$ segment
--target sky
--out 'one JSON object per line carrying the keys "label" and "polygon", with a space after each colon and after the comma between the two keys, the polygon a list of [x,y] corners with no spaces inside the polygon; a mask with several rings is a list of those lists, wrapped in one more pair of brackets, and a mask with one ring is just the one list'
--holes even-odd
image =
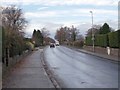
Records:
{"label": "sky", "polygon": [[118,29],[118,4],[119,0],[2,0],[1,5],[4,6],[11,5],[15,5],[22,9],[24,13],[24,16],[29,23],[28,26],[25,31],[27,37],[31,37],[32,34],[34,29],[40,29],[44,27],[45,28],[50,32],[50,37],[54,38],[56,30],[63,26],[69,26],[71,27],[73,25],[81,31],[79,32],[83,35],[85,35],[87,30],[90,28],[91,28],[92,22],[91,14],[90,11],[94,12],[93,13],[93,24],[96,25],[103,25],[104,23],[108,23],[110,27],[111,27],[116,30]]}

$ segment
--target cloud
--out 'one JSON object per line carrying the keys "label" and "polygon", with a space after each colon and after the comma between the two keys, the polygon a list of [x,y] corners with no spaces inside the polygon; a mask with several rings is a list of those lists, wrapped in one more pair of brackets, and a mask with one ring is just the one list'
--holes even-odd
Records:
{"label": "cloud", "polygon": [[109,24],[108,25],[114,29],[114,30],[118,30],[118,20],[101,20],[103,21],[99,21],[96,23],[103,25],[105,22]]}
{"label": "cloud", "polygon": [[[2,0],[2,5],[13,4],[22,5],[30,5],[30,6],[34,5],[38,6],[36,5],[42,6],[39,8],[34,11],[34,12],[29,10],[29,13],[27,10],[25,13],[25,19],[26,17],[29,21],[30,19],[30,24],[26,30],[26,33],[28,33],[28,36],[31,36],[34,29],[45,27],[50,31],[52,37],[54,36],[56,29],[62,26],[69,26],[74,25],[78,28],[79,28],[82,34],[86,34],[85,33],[91,26],[91,16],[89,12],[90,11],[92,10],[93,11],[94,19],[94,23],[97,24],[102,24],[106,22],[112,27],[113,27],[115,30],[117,26],[118,12],[119,11],[113,9],[118,5],[118,1],[120,0]],[[78,6],[76,5],[80,6],[84,6],[85,5],[89,7],[87,7],[77,8],[73,6]],[[88,6],[90,5],[92,6],[96,6],[99,8],[94,8]],[[63,6],[66,8],[62,8],[58,9],[59,6]],[[73,7],[71,9],[67,8],[67,6]],[[109,8],[104,8],[108,6],[112,6],[112,7]],[[111,10],[110,8],[114,7]],[[26,6],[23,8],[28,7]],[[31,9],[30,7],[29,9]],[[50,9],[51,8],[53,9]]]}
{"label": "cloud", "polygon": [[92,5],[107,6],[113,6],[117,5],[117,4],[119,0],[2,0],[2,3],[7,3],[8,4],[15,3],[13,4],[20,3],[24,5],[34,5],[32,4],[37,5],[42,5],[51,6],[66,5]]}
{"label": "cloud", "polygon": [[38,12],[27,12],[25,13],[25,17],[30,18],[30,17],[39,18],[48,17],[52,17],[57,16],[57,13],[53,11],[42,11]]}
{"label": "cloud", "polygon": [[48,9],[48,7],[41,7],[37,10],[43,10]]}
{"label": "cloud", "polygon": [[[100,25],[101,26],[105,23],[109,23],[107,24],[115,30],[118,30],[118,21],[116,20],[101,20],[103,21],[99,21],[94,24],[96,25]],[[80,24],[76,26],[80,31],[83,35],[85,35],[88,29],[91,28],[91,23],[87,23],[89,22],[85,23],[87,22],[84,23],[84,22]]]}
{"label": "cloud", "polygon": [[[56,30],[60,28],[61,26],[65,27],[63,26],[68,26],[69,27],[73,25],[80,30],[80,33],[85,36],[88,29],[91,28],[91,23],[89,22],[71,22],[67,21],[69,22],[65,21],[67,22],[52,23],[54,22],[43,22],[45,23],[41,22],[42,23],[38,22],[40,23],[36,22],[32,22],[30,25],[29,27],[28,25],[28,28],[26,30],[27,35],[30,37],[32,36],[32,33],[34,29],[40,29],[44,27],[49,31],[50,31],[50,37],[54,38]],[[118,21],[116,20],[109,20],[105,19],[105,20],[98,21],[94,24],[101,25],[102,26],[105,22],[109,24],[109,26],[116,30],[118,29]]]}
{"label": "cloud", "polygon": [[[91,23],[89,22],[83,22],[69,23],[69,22],[63,25],[64,26],[69,26],[69,28],[72,24],[73,25],[78,29],[79,29],[81,34],[85,36],[89,28],[91,28]],[[95,25],[99,25],[102,26],[105,22],[109,24],[108,25],[114,29],[114,30],[118,30],[118,21],[116,20],[101,20],[103,21],[99,21],[95,23]]]}
{"label": "cloud", "polygon": [[75,16],[83,17],[81,16],[88,17],[90,16],[89,10],[90,12],[92,10],[93,12],[93,14],[95,17],[100,16],[104,16],[105,15],[109,17],[109,16],[113,16],[117,17],[118,15],[118,11],[116,10],[111,10],[99,9],[91,9],[93,8],[89,9],[86,9],[82,8],[84,9],[78,8],[80,9],[72,9],[72,14],[70,9],[66,10],[53,10],[41,11],[31,12],[27,12],[25,13],[25,17],[29,18],[27,17],[32,18],[44,18],[42,17],[47,18],[51,17],[49,18],[54,17],[64,17],[62,16],[66,17],[64,16],[68,17],[70,16],[77,17]]}
{"label": "cloud", "polygon": [[[28,34],[32,33],[31,31],[35,30],[33,29],[35,28],[39,28],[37,29],[44,27],[45,27],[50,31],[51,37],[54,37],[56,30],[62,26],[69,26],[73,25],[80,29],[80,32],[85,35],[87,30],[91,27],[91,19],[90,15],[91,16],[89,12],[91,9],[86,9],[82,8],[76,9],[73,8],[71,14],[71,10],[50,10],[44,11],[30,12],[26,12],[25,15],[27,18],[31,18],[31,22],[29,28],[27,30]],[[118,13],[117,10],[113,10],[97,9],[92,9],[93,10],[94,18],[94,24],[101,24],[101,25],[106,22],[112,27],[112,28],[117,29],[118,25],[117,18]],[[71,19],[71,16],[75,17],[78,16],[80,20],[76,19]],[[81,22],[82,17],[85,17],[88,18],[90,19],[88,20],[89,19],[85,20],[85,19],[82,21]],[[61,20],[62,21],[56,20],[53,19],[56,17],[58,17],[56,18]],[[66,17],[66,18],[62,19],[63,16]],[[69,20],[66,20],[66,19],[68,16]],[[112,18],[113,17],[115,18]]]}
{"label": "cloud", "polygon": [[36,22],[31,22],[28,27],[27,27],[25,31],[26,35],[27,36],[31,37],[34,29],[36,29],[37,31],[37,29],[41,30],[43,27],[47,29],[50,33],[50,37],[54,38],[54,37],[56,30],[62,26],[63,26],[63,24],[59,24],[50,22],[43,22],[45,23],[41,22],[42,23],[38,22],[40,23]]}

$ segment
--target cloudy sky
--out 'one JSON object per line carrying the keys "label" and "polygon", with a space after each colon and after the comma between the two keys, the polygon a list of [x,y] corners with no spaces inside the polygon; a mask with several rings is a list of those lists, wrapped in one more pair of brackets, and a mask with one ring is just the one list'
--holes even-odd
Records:
{"label": "cloudy sky", "polygon": [[113,29],[117,29],[118,27],[118,1],[120,0],[2,0],[1,5],[5,6],[7,5],[14,4],[23,9],[24,14],[26,19],[29,21],[29,24],[26,30],[26,34],[29,38],[31,36],[34,29],[40,29],[44,27],[48,29],[50,32],[50,36],[53,37],[54,37],[56,30],[62,26],[69,26],[73,25],[80,29],[81,34],[85,35],[87,30],[91,27],[91,15],[90,11],[94,12],[93,13],[94,21],[93,23],[97,25],[103,25],[105,22],[109,24]]}

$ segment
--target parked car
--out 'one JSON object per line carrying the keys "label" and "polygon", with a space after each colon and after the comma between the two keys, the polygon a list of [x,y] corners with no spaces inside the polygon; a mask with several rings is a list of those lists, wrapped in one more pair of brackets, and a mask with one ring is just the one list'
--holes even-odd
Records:
{"label": "parked car", "polygon": [[54,43],[50,43],[50,48],[55,48],[55,44]]}

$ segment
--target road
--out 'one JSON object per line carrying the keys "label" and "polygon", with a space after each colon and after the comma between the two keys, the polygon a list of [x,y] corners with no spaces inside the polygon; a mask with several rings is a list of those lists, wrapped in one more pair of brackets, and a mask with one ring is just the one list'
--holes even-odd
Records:
{"label": "road", "polygon": [[44,51],[44,57],[46,61],[47,62],[49,67],[52,71],[54,73],[54,77],[55,77],[62,88],[118,88],[118,64],[115,63],[109,60],[106,60],[106,59],[91,55],[76,51],[63,46],[58,46],[54,48],[46,47]]}

